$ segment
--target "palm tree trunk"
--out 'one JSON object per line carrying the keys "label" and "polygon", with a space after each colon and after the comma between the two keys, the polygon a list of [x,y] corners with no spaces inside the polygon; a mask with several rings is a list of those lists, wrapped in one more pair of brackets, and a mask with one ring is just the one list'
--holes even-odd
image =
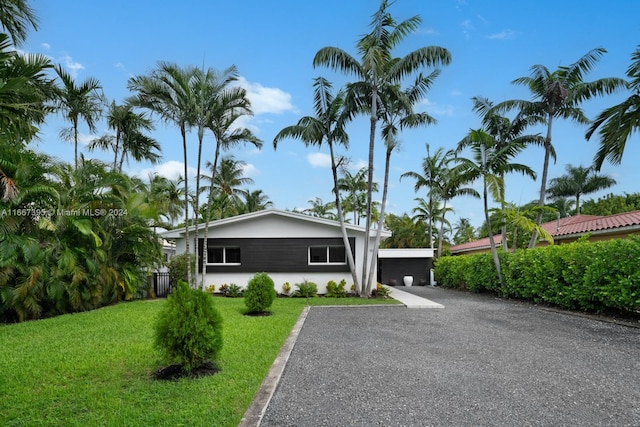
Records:
{"label": "palm tree trunk", "polygon": [[187,260],[187,281],[190,287],[192,283],[191,278],[191,267],[190,248],[189,225],[189,217],[188,212],[189,202],[188,179],[188,167],[187,160],[188,162],[187,151],[186,132],[185,125],[181,123],[180,130],[183,142],[184,170],[185,211],[185,252]]}
{"label": "palm tree trunk", "polygon": [[332,141],[328,141],[330,152],[331,161],[334,186],[334,192],[336,200],[336,207],[340,224],[343,243],[345,247],[348,265],[351,273],[353,282],[356,290],[361,289],[360,281],[358,279],[355,263],[345,224],[341,200],[340,199],[338,188],[338,179],[337,166],[335,162],[335,158]]}
{"label": "palm tree trunk", "polygon": [[118,158],[118,154],[120,147],[120,143],[121,133],[120,129],[117,129],[116,134],[116,143],[114,149],[114,156],[113,171],[117,171],[117,167],[118,161],[117,163]]}
{"label": "palm tree trunk", "polygon": [[[196,237],[194,243],[194,251],[197,257],[198,251],[198,241],[199,223],[198,219],[199,211],[199,202],[200,184],[201,162],[202,144],[204,131],[202,127],[198,127],[198,149],[197,162],[196,185],[196,194],[194,206],[194,213],[195,233]],[[202,266],[202,290],[204,290],[204,277],[206,273],[206,266],[204,263]],[[198,277],[198,272],[196,269],[195,287],[197,287]],[[203,249],[203,258],[204,256],[204,247]]]}
{"label": "palm tree trunk", "polygon": [[437,256],[440,257],[442,253],[443,241],[443,232],[445,220],[446,210],[447,199],[445,197],[443,204],[442,219],[441,219],[439,236],[438,237],[438,251]]}
{"label": "palm tree trunk", "polygon": [[73,119],[74,137],[74,164],[76,170],[78,166],[78,122],[76,118],[74,121]]}
{"label": "palm tree trunk", "polygon": [[[553,115],[549,114],[548,121],[547,134],[545,140],[545,154],[543,166],[543,171],[541,179],[541,185],[539,203],[539,207],[544,207],[545,203],[546,184],[547,182],[548,168],[551,150],[551,143],[552,127]],[[538,235],[537,230],[534,230],[529,244],[529,248],[535,247]],[[536,221],[536,225],[540,226],[542,219],[543,213],[542,210],[537,214]]]}
{"label": "palm tree trunk", "polygon": [[385,162],[385,170],[382,201],[379,220],[378,218],[378,227],[376,231],[376,235],[374,247],[374,252],[371,258],[369,272],[369,276],[367,281],[366,294],[370,295],[373,285],[373,272],[377,271],[376,267],[377,259],[377,250],[380,244],[381,236],[384,220],[384,214],[388,190],[389,167],[390,165],[391,150],[387,148]]}
{"label": "palm tree trunk", "polygon": [[488,195],[487,191],[486,178],[483,178],[483,195],[484,209],[486,225],[488,231],[488,235],[490,243],[491,251],[499,282],[502,286],[502,281],[501,268],[500,261],[497,252],[495,241],[493,234],[492,228],[490,222],[488,204]]}
{"label": "palm tree trunk", "polygon": [[208,261],[208,241],[209,221],[211,214],[211,207],[213,198],[213,194],[215,174],[219,157],[220,147],[220,143],[218,138],[216,138],[216,142],[217,140],[212,171],[211,183],[210,185],[207,203],[207,210],[205,219],[205,223],[203,245],[203,271],[201,287],[204,291],[204,277],[206,273],[206,268]]}
{"label": "palm tree trunk", "polygon": [[[374,88],[374,92],[372,102],[372,109],[370,123],[370,136],[369,147],[368,170],[367,195],[367,206],[365,232],[365,239],[363,255],[363,267],[362,281],[363,287],[368,277],[368,271],[367,271],[369,256],[369,238],[371,230],[372,214],[373,170],[374,172],[374,155],[375,135],[377,119],[376,104],[376,92]],[[364,290],[360,290],[356,288],[361,297],[368,298],[368,294],[364,293]]]}

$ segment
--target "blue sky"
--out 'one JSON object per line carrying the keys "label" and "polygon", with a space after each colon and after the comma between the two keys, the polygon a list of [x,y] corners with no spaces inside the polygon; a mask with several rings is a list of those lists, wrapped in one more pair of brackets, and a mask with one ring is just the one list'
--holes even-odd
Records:
{"label": "blue sky", "polygon": [[[278,209],[307,209],[310,199],[332,200],[327,150],[307,147],[295,140],[281,142],[276,152],[272,146],[273,137],[284,127],[295,123],[301,116],[312,114],[312,78],[323,75],[338,87],[347,81],[346,77],[328,69],[312,68],[312,58],[322,46],[337,46],[355,55],[355,43],[368,29],[371,14],[378,8],[379,0],[338,0],[312,1],[288,0],[207,1],[187,0],[174,4],[148,0],[96,0],[85,3],[74,0],[31,0],[40,18],[40,31],[30,33],[23,50],[48,55],[54,62],[63,64],[80,81],[92,76],[100,81],[108,99],[120,102],[129,95],[126,81],[132,76],[148,73],[161,60],[187,65],[213,67],[220,70],[236,64],[256,115],[245,122],[265,143],[261,151],[246,146],[227,153],[247,162],[246,175],[256,181],[249,189],[262,189]],[[528,75],[531,65],[542,64],[552,70],[570,64],[595,47],[605,47],[608,51],[585,80],[607,77],[624,77],[632,53],[640,42],[640,2],[562,1],[397,0],[390,9],[398,21],[418,14],[424,19],[420,30],[408,37],[397,52],[398,56],[422,46],[435,45],[447,48],[452,53],[452,63],[444,69],[418,110],[427,112],[438,120],[438,124],[402,134],[401,149],[392,156],[387,212],[411,214],[416,198],[427,194],[413,192],[414,181],[398,178],[406,171],[420,171],[426,142],[433,148],[453,148],[471,128],[480,128],[479,118],[471,109],[471,96],[484,96],[495,102],[517,98],[530,99],[527,89],[510,84],[516,78]],[[595,139],[589,142],[584,139],[585,128],[568,122],[556,122],[552,136],[558,160],[550,169],[549,178],[562,175],[566,164],[590,166],[598,145]],[[163,157],[161,165],[131,163],[125,167],[128,173],[145,175],[152,170],[174,178],[183,168],[181,139],[177,128],[159,123],[153,135],[162,145]],[[606,163],[601,170],[619,181],[615,187],[585,198],[597,197],[609,193],[640,192],[636,162],[640,157],[640,142],[637,133],[627,144],[622,165],[614,167]],[[59,140],[58,131],[69,124],[52,115],[43,129],[37,148],[66,161],[73,162],[73,145]],[[349,125],[350,147],[347,153],[354,171],[367,163],[368,122],[365,117]],[[513,175],[507,178],[507,201],[522,204],[538,198],[539,182]],[[453,202],[452,224],[460,217],[469,218],[475,226],[482,224],[482,202],[460,197]],[[629,95],[624,93],[586,102],[583,106],[588,118]],[[531,147],[516,160],[542,171],[543,149]],[[380,143],[375,166],[376,181],[383,183],[383,151]],[[189,134],[189,165],[195,167],[196,134]],[[204,159],[213,159],[213,139],[205,139]],[[83,150],[85,155],[109,160],[110,154]],[[105,122],[99,124],[98,136],[108,132]],[[81,130],[85,142],[92,138],[86,128]]]}

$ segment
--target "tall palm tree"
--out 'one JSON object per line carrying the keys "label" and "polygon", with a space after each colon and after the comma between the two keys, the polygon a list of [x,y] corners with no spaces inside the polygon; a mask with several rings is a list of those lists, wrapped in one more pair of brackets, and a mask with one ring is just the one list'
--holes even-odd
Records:
{"label": "tall palm tree", "polygon": [[[430,153],[430,145],[426,143],[426,148],[427,154],[423,160],[422,165],[422,172],[411,171],[402,174],[400,179],[407,178],[411,178],[415,179],[414,191],[417,193],[423,187],[427,187],[428,211],[433,213],[437,207],[438,201],[442,199],[441,184],[449,164],[455,156],[455,150],[446,150],[440,146],[432,156]],[[427,218],[428,224],[428,244],[433,248],[433,239],[434,217]]]}
{"label": "tall palm tree", "polygon": [[[574,63],[567,66],[559,66],[556,70],[551,71],[543,65],[538,64],[531,67],[531,76],[521,77],[513,81],[514,84],[525,86],[530,90],[533,100],[514,100],[506,101],[496,106],[497,111],[517,109],[523,114],[535,118],[547,126],[544,142],[545,150],[539,198],[539,206],[543,207],[545,203],[549,161],[553,149],[552,140],[553,123],[555,119],[569,119],[579,124],[588,124],[589,121],[580,107],[581,102],[596,96],[612,93],[624,85],[624,80],[616,78],[603,78],[590,82],[584,82],[584,74],[590,71],[606,51],[604,48],[597,48],[588,52]],[[538,234],[534,231],[529,247],[535,246]],[[536,217],[536,224],[540,225],[542,218],[542,210]]]}
{"label": "tall palm tree", "polygon": [[531,168],[522,164],[509,162],[522,149],[516,144],[512,144],[498,148],[492,136],[482,129],[471,130],[465,140],[472,153],[473,158],[458,157],[458,161],[466,170],[465,174],[468,179],[477,178],[482,180],[483,194],[483,204],[486,224],[490,241],[491,251],[499,281],[502,283],[502,274],[489,215],[488,195],[490,191],[494,200],[500,201],[504,199],[504,177],[505,173],[517,172],[535,179],[536,174]]}
{"label": "tall palm tree", "polygon": [[[188,213],[189,199],[188,172],[187,133],[194,121],[196,110],[191,81],[195,72],[193,67],[182,68],[173,63],[161,61],[153,71],[148,75],[133,77],[128,81],[128,89],[136,94],[126,102],[132,105],[147,109],[153,113],[158,114],[164,122],[175,124],[179,129],[182,140],[184,167],[184,199],[185,225],[185,252],[188,259],[190,255],[189,219]],[[192,285],[191,268],[187,272],[187,281]]]}
{"label": "tall palm tree", "polygon": [[180,188],[182,179],[172,180],[154,173],[149,178],[149,193],[151,201],[158,207],[160,216],[166,220],[163,226],[168,229],[172,227],[180,216],[184,213],[184,205],[182,199],[184,189]]}
{"label": "tall palm tree", "polygon": [[593,166],[589,167],[578,166],[576,167],[568,164],[565,166],[566,174],[550,180],[549,187],[547,191],[551,198],[575,197],[575,203],[576,213],[580,215],[580,197],[584,194],[589,194],[604,189],[608,188],[616,184],[615,179],[603,174],[598,174]]}
{"label": "tall palm tree", "polygon": [[337,159],[335,152],[336,146],[341,145],[348,150],[349,142],[345,127],[350,118],[349,114],[344,108],[344,93],[340,91],[334,95],[332,91],[332,84],[323,77],[314,78],[314,116],[304,116],[294,125],[283,128],[274,138],[273,145],[276,150],[279,142],[286,138],[299,139],[307,146],[315,146],[320,147],[325,143],[329,149],[333,182],[333,192],[344,245],[346,250],[347,260],[357,295],[362,293],[362,283],[357,274],[352,251],[345,224],[343,207],[339,192],[338,168],[341,167],[343,159]]}
{"label": "tall palm tree", "polygon": [[21,46],[26,40],[28,27],[38,30],[38,18],[33,8],[28,4],[28,0],[3,0],[0,4],[0,25],[4,31],[9,34],[15,46]]}
{"label": "tall palm tree", "polygon": [[[359,110],[369,115],[370,123],[368,162],[368,175],[366,233],[370,234],[372,223],[372,204],[376,126],[381,117],[380,113],[384,106],[384,100],[381,95],[392,86],[401,84],[403,79],[423,68],[449,64],[450,60],[450,53],[442,47],[432,46],[423,47],[409,53],[402,57],[394,57],[393,52],[409,34],[415,33],[423,20],[417,15],[397,23],[389,11],[390,1],[382,0],[378,9],[372,16],[369,33],[364,35],[356,44],[359,60],[338,47],[324,47],[317,52],[313,60],[313,66],[325,66],[356,77],[357,81],[349,85],[350,91],[354,94],[354,98],[362,100],[364,107]],[[369,252],[369,240],[365,239],[363,278],[373,274],[373,269],[367,272]],[[383,230],[377,229],[378,235]]]}
{"label": "tall palm tree", "polygon": [[[497,148],[509,145],[515,143],[521,152],[527,146],[536,145],[544,147],[544,138],[538,134],[532,135],[523,133],[529,126],[534,125],[538,122],[538,117],[524,114],[519,114],[512,120],[498,113],[493,102],[486,98],[482,97],[472,97],[473,107],[473,111],[477,113],[481,116],[483,126],[487,133],[494,139]],[[503,212],[502,218],[504,219],[501,229],[503,249],[507,251],[507,234],[506,217]],[[555,160],[556,154],[552,145],[550,148],[550,156]],[[466,145],[463,138],[458,147],[458,152]],[[506,210],[505,202],[501,201],[501,210]]]}
{"label": "tall palm tree", "polygon": [[[212,96],[207,105],[204,125],[213,133],[215,144],[214,162],[210,166],[212,173],[211,179],[215,181],[220,153],[239,145],[248,143],[259,149],[262,147],[262,142],[250,129],[238,126],[237,123],[240,118],[246,116],[252,116],[251,104],[247,96],[246,90],[231,83],[237,80],[237,73],[234,66],[224,71],[221,75],[215,74],[215,78],[207,86],[212,87],[206,92],[211,92]],[[211,216],[211,209],[213,205],[214,186],[211,186],[207,199],[207,210],[205,218],[205,224],[203,245],[207,249],[208,241],[209,220]],[[203,262],[206,267],[208,254],[206,249],[203,253]],[[205,267],[203,267],[201,286],[204,290],[204,277],[206,273]],[[200,138],[200,125],[198,127]]]}
{"label": "tall palm tree", "polygon": [[599,171],[606,158],[614,165],[620,164],[623,156],[625,146],[632,133],[640,128],[640,45],[631,55],[632,62],[626,72],[629,81],[625,82],[626,88],[631,92],[630,96],[619,104],[604,110],[592,123],[586,135],[587,140],[591,138],[594,133],[598,131],[600,147],[594,158],[595,169]]}

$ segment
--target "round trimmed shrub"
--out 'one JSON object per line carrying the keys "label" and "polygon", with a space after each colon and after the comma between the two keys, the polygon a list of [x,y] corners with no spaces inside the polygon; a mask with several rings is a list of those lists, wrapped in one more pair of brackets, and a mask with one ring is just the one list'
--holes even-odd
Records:
{"label": "round trimmed shrub", "polygon": [[250,313],[254,313],[265,312],[270,307],[277,296],[274,286],[274,283],[267,273],[257,273],[249,280],[248,285],[244,293],[244,301]]}
{"label": "round trimmed shrub", "polygon": [[222,318],[215,306],[212,296],[200,290],[192,289],[183,281],[179,281],[173,292],[167,299],[166,305],[159,315],[155,330],[155,346],[170,363],[180,364],[186,373],[191,373],[194,368],[198,368],[211,361],[216,359],[222,348]]}

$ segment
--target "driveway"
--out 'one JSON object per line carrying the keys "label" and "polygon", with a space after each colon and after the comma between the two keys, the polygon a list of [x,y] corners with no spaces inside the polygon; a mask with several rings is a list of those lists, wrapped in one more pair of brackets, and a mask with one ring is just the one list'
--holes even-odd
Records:
{"label": "driveway", "polygon": [[444,305],[444,309],[412,309],[390,306],[349,307],[311,307],[277,387],[262,419],[263,426],[640,426],[640,329],[542,309],[532,305],[496,299],[488,296],[429,287],[412,287],[408,291]]}

